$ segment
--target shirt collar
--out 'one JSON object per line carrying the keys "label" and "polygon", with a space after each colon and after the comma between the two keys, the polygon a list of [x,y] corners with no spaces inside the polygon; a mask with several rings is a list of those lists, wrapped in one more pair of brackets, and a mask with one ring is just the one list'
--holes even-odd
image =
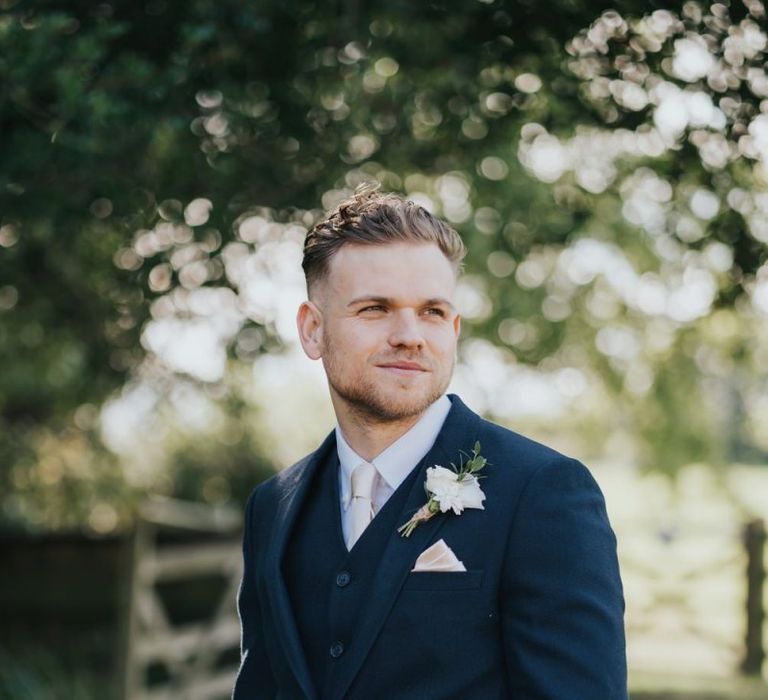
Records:
{"label": "shirt collar", "polygon": [[[444,395],[429,406],[415,425],[371,461],[383,479],[392,491],[396,490],[412,470],[430,450],[436,439],[451,408],[451,401]],[[341,468],[341,499],[345,504],[348,500],[352,472],[357,465],[365,461],[349,446],[338,424],[336,430],[337,450]]]}

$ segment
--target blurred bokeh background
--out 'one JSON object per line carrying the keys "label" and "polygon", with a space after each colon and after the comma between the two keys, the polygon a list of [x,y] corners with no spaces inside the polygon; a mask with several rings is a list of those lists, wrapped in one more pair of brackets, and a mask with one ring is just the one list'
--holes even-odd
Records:
{"label": "blurred bokeh background", "polygon": [[604,491],[617,534],[626,592],[628,649],[634,698],[765,698],[765,528],[768,499],[768,51],[766,8],[761,0],[723,2],[437,0],[411,3],[207,0],[0,1],[0,681],[0,698],[224,697],[236,659],[237,628],[232,616],[241,507],[255,484],[313,448],[334,424],[321,370],[298,351],[293,318],[304,291],[299,258],[306,228],[362,182],[375,180],[443,216],[462,233],[470,251],[458,297],[465,322],[453,390],[483,414],[588,462]]}

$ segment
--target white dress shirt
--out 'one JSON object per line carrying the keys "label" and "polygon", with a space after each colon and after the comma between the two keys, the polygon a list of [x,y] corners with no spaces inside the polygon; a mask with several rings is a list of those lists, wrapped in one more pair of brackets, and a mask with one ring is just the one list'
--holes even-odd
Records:
{"label": "white dress shirt", "polygon": [[[428,407],[416,424],[397,440],[371,461],[378,473],[373,486],[373,502],[374,514],[378,512],[394,492],[429,451],[433,445],[451,408],[451,401],[444,395]],[[340,464],[339,473],[341,516],[344,538],[348,543],[351,526],[351,516],[349,508],[351,497],[351,475],[356,466],[365,461],[349,446],[338,425],[335,430],[337,443],[337,450]]]}

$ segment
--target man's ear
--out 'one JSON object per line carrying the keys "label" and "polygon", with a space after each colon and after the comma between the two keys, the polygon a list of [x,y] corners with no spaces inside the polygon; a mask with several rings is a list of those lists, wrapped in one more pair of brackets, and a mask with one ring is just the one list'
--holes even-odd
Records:
{"label": "man's ear", "polygon": [[305,301],[300,305],[297,315],[297,324],[300,341],[305,353],[310,359],[317,360],[322,356],[322,314],[318,306],[313,301]]}
{"label": "man's ear", "polygon": [[456,338],[458,339],[460,334],[461,324],[461,318],[459,314],[456,314],[453,320],[453,325]]}

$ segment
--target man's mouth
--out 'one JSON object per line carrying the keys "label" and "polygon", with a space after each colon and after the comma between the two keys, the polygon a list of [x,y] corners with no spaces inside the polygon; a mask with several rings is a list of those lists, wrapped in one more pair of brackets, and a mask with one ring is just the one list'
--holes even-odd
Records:
{"label": "man's mouth", "polygon": [[410,361],[392,361],[394,362],[381,363],[380,366],[400,368],[400,369],[404,369],[425,370],[426,368],[422,365],[416,362]]}
{"label": "man's mouth", "polygon": [[416,362],[408,361],[395,361],[393,362],[381,363],[376,366],[394,373],[406,376],[411,376],[430,371],[425,366]]}

